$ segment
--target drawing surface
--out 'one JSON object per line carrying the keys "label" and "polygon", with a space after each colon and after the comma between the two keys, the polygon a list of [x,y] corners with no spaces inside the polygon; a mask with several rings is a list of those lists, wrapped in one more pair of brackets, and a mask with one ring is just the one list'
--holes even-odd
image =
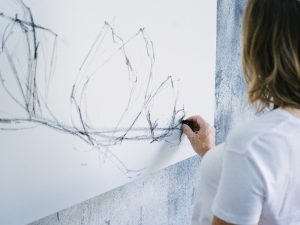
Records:
{"label": "drawing surface", "polygon": [[93,0],[2,0],[0,11],[0,174],[1,181],[0,198],[0,218],[4,224],[22,224],[30,222],[100,194],[195,155],[180,129],[182,119],[188,115],[200,114],[213,125],[214,103],[214,82],[216,27],[216,1],[204,1],[188,0],[183,2],[178,0],[153,1],[130,0],[126,1],[116,0],[105,1]]}

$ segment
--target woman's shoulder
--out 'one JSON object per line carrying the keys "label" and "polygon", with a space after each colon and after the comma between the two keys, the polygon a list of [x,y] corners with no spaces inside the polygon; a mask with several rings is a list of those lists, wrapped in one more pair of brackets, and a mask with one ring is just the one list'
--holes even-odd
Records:
{"label": "woman's shoulder", "polygon": [[276,135],[280,129],[289,119],[288,115],[287,115],[280,110],[272,110],[274,111],[269,111],[246,122],[239,123],[229,134],[226,140],[226,149],[237,152],[237,153],[244,154],[248,150],[250,145],[256,144],[258,140],[264,139],[268,142],[272,143],[272,137]]}

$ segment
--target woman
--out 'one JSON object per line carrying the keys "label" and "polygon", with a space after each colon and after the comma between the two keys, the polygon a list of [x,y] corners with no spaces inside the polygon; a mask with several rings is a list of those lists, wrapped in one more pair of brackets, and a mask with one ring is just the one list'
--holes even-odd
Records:
{"label": "woman", "polygon": [[224,144],[214,147],[214,129],[199,116],[194,116],[189,118],[199,130],[193,130],[187,125],[182,126],[183,131],[187,136],[196,152],[203,158],[201,165],[201,175],[199,200],[195,207],[193,218],[193,224],[204,225],[208,224],[219,225],[228,224],[259,225],[293,225],[300,224],[300,0],[249,0],[245,12],[243,28],[243,68],[248,87],[249,102],[253,104],[259,112],[264,111],[262,115],[247,123],[241,125],[232,131]]}

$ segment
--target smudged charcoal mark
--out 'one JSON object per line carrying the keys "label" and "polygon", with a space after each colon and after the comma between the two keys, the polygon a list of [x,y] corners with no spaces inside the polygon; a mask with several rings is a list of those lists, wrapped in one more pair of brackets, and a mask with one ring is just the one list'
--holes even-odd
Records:
{"label": "smudged charcoal mark", "polygon": [[110,220],[106,220],[104,221],[106,225],[110,225],[111,224]]}
{"label": "smudged charcoal mark", "polygon": [[[17,23],[21,26],[25,28],[32,28],[33,26],[37,29],[43,30],[49,32],[54,35],[58,35],[50,29],[46,28],[36,24],[31,24],[33,23],[23,20],[19,19],[17,14],[16,13],[15,17],[7,16],[6,14],[2,13],[0,13],[0,15],[1,17],[6,19]],[[28,29],[27,30],[28,32]]]}
{"label": "smudged charcoal mark", "polygon": [[56,214],[56,216],[58,221],[60,221],[60,216],[58,211]]}
{"label": "smudged charcoal mark", "polygon": [[0,117],[0,123],[13,123],[12,120],[8,119],[1,119]]}
{"label": "smudged charcoal mark", "polygon": [[[2,12],[0,14],[0,19],[8,23],[2,36],[1,41],[2,52],[6,59],[15,79],[18,89],[19,94],[9,88],[5,82],[6,74],[0,73],[0,83],[3,89],[14,102],[24,110],[25,114],[22,118],[0,118],[0,124],[33,123],[37,126],[43,125],[61,132],[76,136],[93,148],[104,152],[108,159],[128,177],[132,178],[140,175],[145,168],[139,169],[130,169],[114,154],[108,149],[112,146],[118,145],[126,141],[140,141],[149,140],[150,143],[162,141],[170,142],[166,139],[180,130],[181,122],[185,115],[183,107],[179,108],[177,105],[178,90],[175,88],[172,76],[169,76],[156,87],[153,87],[153,71],[155,60],[154,45],[144,28],[140,28],[136,33],[126,40],[121,37],[110,24],[106,20],[79,67],[78,75],[72,86],[70,97],[70,101],[73,107],[73,111],[77,116],[77,118],[71,118],[71,126],[66,122],[59,120],[40,93],[37,77],[44,76],[46,99],[51,86],[50,82],[55,73],[57,42],[58,35],[53,31],[36,23],[31,10],[22,0],[18,1],[24,13],[24,18],[19,18],[17,13],[14,18],[9,16]],[[120,53],[124,59],[124,64],[127,68],[130,85],[130,96],[128,100],[127,105],[120,117],[117,126],[111,129],[106,130],[94,127],[93,125],[88,123],[89,119],[87,112],[86,98],[86,92],[90,82],[96,74],[96,72],[112,59],[115,55]],[[137,38],[142,38],[149,66],[146,79],[146,87],[143,94],[144,101],[141,107],[127,127],[118,127],[121,123],[131,112],[138,77],[131,59],[127,53],[127,45],[135,42]],[[151,104],[164,89],[171,89],[176,95],[169,97],[174,99],[173,103],[173,111],[169,117],[170,119],[166,126],[160,128],[157,118],[153,118]],[[16,56],[7,44],[13,33],[20,32],[21,36],[27,45],[24,50],[27,52],[27,72],[25,72],[25,79],[22,79],[20,72],[22,69],[16,62]],[[105,37],[109,37],[117,49],[101,63],[96,68],[92,73],[87,74],[86,71],[90,71],[91,64],[97,52],[102,46]],[[46,40],[53,40],[48,62],[44,58],[44,62],[48,64],[49,72],[36,74],[40,65],[40,52],[44,43],[38,37],[43,36],[38,33],[52,37]],[[137,121],[142,119],[148,124],[144,127],[136,127]],[[24,129],[15,127],[9,128],[5,127],[0,129],[10,129],[19,130]],[[181,134],[178,140],[181,141]]]}

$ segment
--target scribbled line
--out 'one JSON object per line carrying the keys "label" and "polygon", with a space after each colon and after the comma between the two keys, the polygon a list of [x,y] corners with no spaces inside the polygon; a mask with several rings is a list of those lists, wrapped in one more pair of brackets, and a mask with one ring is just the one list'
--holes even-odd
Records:
{"label": "scribbled line", "polygon": [[[22,117],[0,118],[0,124],[6,125],[0,128],[0,130],[18,130],[25,129],[17,125],[28,123],[32,123],[32,127],[43,125],[68,134],[76,136],[94,148],[104,150],[106,157],[110,159],[126,176],[133,177],[140,174],[144,169],[133,170],[129,169],[114,153],[109,150],[109,147],[120,144],[124,141],[143,141],[147,140],[151,143],[156,142],[165,141],[176,132],[180,133],[180,125],[181,121],[185,115],[183,107],[178,110],[177,103],[177,96],[169,96],[174,99],[173,106],[173,111],[167,126],[163,127],[159,126],[156,120],[151,117],[151,104],[161,91],[168,88],[172,89],[175,94],[176,92],[172,78],[170,75],[155,88],[151,88],[154,74],[153,70],[155,62],[154,45],[144,28],[139,29],[133,36],[125,40],[120,36],[116,32],[109,22],[105,22],[91,46],[79,67],[77,79],[73,84],[70,99],[76,118],[72,117],[72,123],[68,124],[58,119],[49,107],[39,88],[37,80],[37,76],[44,77],[45,85],[45,96],[47,96],[51,80],[55,73],[57,42],[58,34],[48,28],[42,26],[35,23],[31,9],[21,0],[17,0],[23,11],[24,14],[21,19],[17,14],[10,16],[0,11],[0,19],[5,20],[7,23],[1,38],[1,47],[0,56],[5,58],[11,71],[18,90],[14,92],[6,83],[6,74],[0,71],[0,83],[6,93],[25,113]],[[130,95],[125,110],[121,114],[117,124],[113,129],[107,129],[93,128],[89,121],[85,99],[87,89],[90,82],[97,73],[97,71],[111,60],[115,55],[121,53],[128,72],[128,78],[130,82]],[[133,118],[128,127],[120,127],[125,118],[131,113],[131,109],[134,105],[134,95],[139,77],[135,70],[130,58],[127,52],[126,48],[129,43],[134,42],[137,37],[142,38],[149,63],[145,89],[143,95],[143,103],[140,109]],[[27,71],[20,72],[22,69],[18,63],[17,57],[14,52],[7,43],[16,33],[25,41],[26,46],[24,50],[27,54]],[[87,73],[90,66],[93,61],[97,51],[101,48],[103,41],[109,34],[114,45],[117,46],[116,50],[91,72]],[[37,70],[40,62],[42,41],[39,38],[38,32],[48,36],[52,43],[52,47],[47,65],[49,69],[43,73]],[[143,127],[135,127],[137,121],[143,118],[149,126]]]}

